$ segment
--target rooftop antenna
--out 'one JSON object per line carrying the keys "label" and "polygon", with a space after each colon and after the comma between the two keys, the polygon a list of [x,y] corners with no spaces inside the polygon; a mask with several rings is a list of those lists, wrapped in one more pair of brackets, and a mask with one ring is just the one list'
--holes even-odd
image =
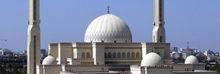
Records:
{"label": "rooftop antenna", "polygon": [[189,41],[187,41],[187,49],[189,49]]}
{"label": "rooftop antenna", "polygon": [[107,14],[110,14],[110,5],[108,5],[107,8]]}

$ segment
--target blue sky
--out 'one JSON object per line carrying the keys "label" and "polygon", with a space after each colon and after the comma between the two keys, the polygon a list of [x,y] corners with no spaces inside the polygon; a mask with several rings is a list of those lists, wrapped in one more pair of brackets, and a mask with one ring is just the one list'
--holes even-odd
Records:
{"label": "blue sky", "polygon": [[[152,22],[152,6],[153,0],[41,0],[41,28],[42,48],[47,48],[48,44],[52,42],[82,42],[84,38],[84,34],[87,27],[92,20],[101,15],[106,14],[107,5],[110,5],[111,9],[111,13],[116,15],[122,18],[129,26],[132,32],[133,37],[133,41],[144,42],[151,42]],[[190,47],[194,48],[203,49],[210,49],[215,50],[220,49],[220,21],[220,0],[165,0],[165,13],[166,25],[165,23],[167,38],[167,42],[169,42],[174,46],[185,48],[188,40],[190,43]],[[0,39],[8,39],[8,42],[0,42],[0,47],[13,49],[21,51],[26,49],[27,32],[28,6],[28,0],[0,0]]]}

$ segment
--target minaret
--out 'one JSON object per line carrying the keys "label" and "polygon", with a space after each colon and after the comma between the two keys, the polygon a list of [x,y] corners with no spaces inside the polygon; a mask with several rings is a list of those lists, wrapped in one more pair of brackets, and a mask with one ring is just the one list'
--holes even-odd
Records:
{"label": "minaret", "polygon": [[39,0],[29,0],[29,12],[28,27],[28,35],[27,39],[28,37],[27,44],[27,74],[36,74],[36,65],[40,65],[40,28],[39,23],[40,25],[39,14]]}
{"label": "minaret", "polygon": [[154,16],[154,20],[153,24],[154,28],[153,26],[152,42],[159,43],[167,42],[166,41],[165,31],[164,24],[165,24],[164,19],[164,0],[154,0],[154,14],[153,12]]}

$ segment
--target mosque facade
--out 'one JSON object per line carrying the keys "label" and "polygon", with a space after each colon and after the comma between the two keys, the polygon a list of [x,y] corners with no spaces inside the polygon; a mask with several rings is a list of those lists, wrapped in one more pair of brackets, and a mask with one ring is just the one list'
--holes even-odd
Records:
{"label": "mosque facade", "polygon": [[28,39],[28,74],[163,74],[216,74],[216,71],[209,71],[205,70],[204,64],[199,64],[198,60],[195,56],[191,56],[187,57],[184,64],[173,64],[170,58],[170,48],[171,44],[166,42],[165,30],[164,25],[165,24],[164,19],[164,0],[154,0],[154,19],[152,35],[152,42],[133,42],[132,38],[132,34],[129,27],[126,22],[116,15],[112,14],[108,11],[107,14],[102,15],[93,20],[89,25],[85,33],[84,42],[74,42],[72,43],[68,42],[64,42],[50,43],[48,47],[49,50],[48,55],[40,64],[39,61],[39,52],[38,50],[40,46],[40,29],[39,22],[40,24],[39,17],[39,0],[30,0],[29,22]]}
{"label": "mosque facade", "polygon": [[[68,43],[63,42],[57,43],[51,43],[49,46],[49,54],[57,59],[58,64],[73,64],[78,65],[82,64],[99,65],[132,65],[130,64],[136,65],[140,64],[141,60],[142,60],[142,56],[150,52],[154,52],[158,54],[162,57],[164,63],[165,62],[169,59],[169,55],[170,45],[171,44],[162,42],[160,43],[148,42],[142,43],[144,42],[132,42],[132,35],[128,26],[125,22],[118,17],[112,14],[105,14],[98,17],[93,21],[91,23],[88,27],[84,38],[85,38],[84,42]],[[74,62],[78,60],[76,59],[84,60],[79,62]]]}

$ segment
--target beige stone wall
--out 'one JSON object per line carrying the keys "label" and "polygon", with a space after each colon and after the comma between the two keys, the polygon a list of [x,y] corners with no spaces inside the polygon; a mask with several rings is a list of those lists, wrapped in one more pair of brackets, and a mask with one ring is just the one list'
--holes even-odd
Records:
{"label": "beige stone wall", "polygon": [[67,58],[73,58],[73,50],[72,43],[59,43],[58,46],[58,64],[67,64]]}
{"label": "beige stone wall", "polygon": [[171,66],[156,66],[152,67],[145,67],[146,69],[145,70],[145,74],[172,74],[173,67]]}
{"label": "beige stone wall", "polygon": [[213,71],[174,71],[173,74],[217,74],[217,72]]}
{"label": "beige stone wall", "polygon": [[169,55],[170,49],[170,44],[168,43],[146,43],[146,47],[147,53],[154,52],[159,54],[162,58],[163,59],[167,59],[171,56]]}
{"label": "beige stone wall", "polygon": [[[104,66],[104,63],[109,64],[113,64],[115,65],[120,64],[135,65],[139,65],[142,59],[142,57],[143,55],[153,51],[153,52],[157,52],[163,57],[169,56],[170,44],[168,43],[100,43],[89,43],[81,42],[77,42],[75,43],[60,43],[57,45],[50,46],[50,53],[55,56],[58,55],[60,55],[60,57],[56,57],[60,60],[62,60],[61,62],[65,63],[66,59],[79,59],[84,60],[88,59],[89,60],[93,59],[95,61],[92,63],[96,64],[99,62],[99,65],[101,62]],[[86,63],[90,63],[92,62],[83,62]],[[82,64],[84,63],[82,62],[81,62]]]}
{"label": "beige stone wall", "polygon": [[100,72],[104,72],[109,70],[107,66],[97,65],[99,66],[95,65],[83,65],[79,66],[75,65],[65,65],[65,71],[70,72],[79,72],[83,71],[81,72],[85,71],[89,71],[94,72],[92,71],[96,72],[94,71]]}
{"label": "beige stone wall", "polygon": [[76,42],[78,43],[73,43],[72,48],[73,46],[73,55],[74,59],[88,59],[92,58],[92,54],[93,56],[92,51],[92,44],[90,43],[86,43]]}
{"label": "beige stone wall", "polygon": [[105,60],[106,64],[117,65],[139,65],[142,59],[142,52],[141,43],[109,43],[105,45]]}
{"label": "beige stone wall", "polygon": [[54,57],[57,58],[58,58],[58,43],[50,43],[50,45],[48,47],[49,50],[48,53],[49,54]]}
{"label": "beige stone wall", "polygon": [[176,69],[177,71],[180,70],[205,70],[205,64],[174,64],[173,66],[175,71]]}
{"label": "beige stone wall", "polygon": [[130,66],[130,68],[131,72],[130,70],[131,74],[143,74],[145,73],[141,71],[141,69],[142,71],[141,66],[135,65],[134,65]]}
{"label": "beige stone wall", "polygon": [[38,65],[37,68],[37,74],[60,74],[60,71],[62,71],[62,69],[61,65]]}
{"label": "beige stone wall", "polygon": [[105,65],[105,57],[104,56],[105,48],[102,43],[93,43],[92,46],[93,53],[94,65]]}
{"label": "beige stone wall", "polygon": [[162,57],[162,62],[161,63],[165,64],[169,64],[170,60],[170,43],[142,43],[142,54],[143,52],[142,56],[147,54],[151,52],[154,52],[158,54]]}

